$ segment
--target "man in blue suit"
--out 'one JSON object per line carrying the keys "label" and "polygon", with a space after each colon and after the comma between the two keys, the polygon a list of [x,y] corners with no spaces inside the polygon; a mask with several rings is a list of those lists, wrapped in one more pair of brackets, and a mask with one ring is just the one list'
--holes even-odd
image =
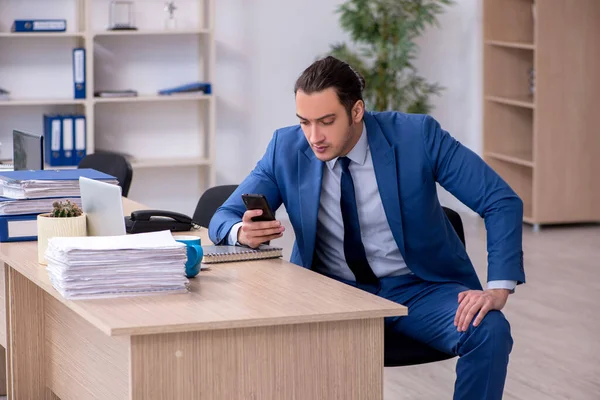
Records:
{"label": "man in blue suit", "polygon": [[[525,281],[522,253],[522,201],[501,178],[476,155],[453,138],[430,116],[388,112],[366,112],[362,97],[365,81],[351,66],[331,56],[311,64],[300,76],[295,84],[296,112],[301,124],[276,130],[264,155],[251,173],[215,214],[209,226],[210,239],[217,244],[238,244],[254,247],[281,236],[284,230],[279,221],[253,222],[261,211],[246,211],[241,193],[263,193],[274,211],[284,204],[296,237],[291,259],[294,263],[407,306],[409,316],[385,319],[386,327],[447,353],[458,355],[454,399],[501,399],[512,345],[510,326],[501,311],[515,286]],[[488,269],[487,283],[485,291],[461,242],[441,207],[436,192],[436,181],[484,218],[487,231]]]}

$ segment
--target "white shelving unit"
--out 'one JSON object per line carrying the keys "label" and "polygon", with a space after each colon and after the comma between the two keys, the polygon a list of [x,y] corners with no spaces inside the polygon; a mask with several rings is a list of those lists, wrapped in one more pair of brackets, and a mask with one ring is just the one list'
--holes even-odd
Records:
{"label": "white shelving unit", "polygon": [[[163,29],[167,14],[164,10],[165,0],[134,0],[136,31],[108,31],[110,0],[28,0],[24,1],[0,0],[0,87],[11,92],[10,100],[0,100],[0,160],[12,155],[12,128],[42,133],[42,117],[44,113],[81,113],[87,117],[87,154],[102,149],[131,154],[133,169],[197,167],[200,191],[215,184],[215,96],[201,93],[160,96],[158,90],[195,81],[215,82],[215,56],[214,23],[215,0],[176,0],[177,30]],[[11,33],[10,29],[13,19],[40,19],[45,18],[67,18],[67,33]],[[72,50],[77,47],[86,48],[86,99],[74,99],[72,75]],[[137,89],[139,97],[117,98],[95,98],[94,93],[99,90],[116,90]]]}

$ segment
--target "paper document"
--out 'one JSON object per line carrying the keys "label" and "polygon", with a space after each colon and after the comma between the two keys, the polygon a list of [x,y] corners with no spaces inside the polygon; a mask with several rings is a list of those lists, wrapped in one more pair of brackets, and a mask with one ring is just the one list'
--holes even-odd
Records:
{"label": "paper document", "polygon": [[50,239],[45,255],[48,261],[47,271],[54,287],[64,298],[77,299],[145,294],[170,293],[183,293],[187,291],[188,280],[185,275],[185,264],[187,260],[185,244],[175,241],[170,231],[162,231],[129,235],[98,237],[60,237]]}
{"label": "paper document", "polygon": [[81,199],[77,197],[64,198],[66,197],[58,198],[44,198],[36,199],[18,200],[0,197],[0,215],[15,215],[34,214],[47,213],[52,211],[54,202],[68,200],[76,204],[81,208]]}

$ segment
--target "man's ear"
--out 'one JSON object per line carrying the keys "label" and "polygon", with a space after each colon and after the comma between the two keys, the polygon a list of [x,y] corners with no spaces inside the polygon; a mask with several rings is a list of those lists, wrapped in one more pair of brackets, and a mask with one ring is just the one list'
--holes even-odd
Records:
{"label": "man's ear", "polygon": [[362,100],[358,100],[353,107],[352,112],[353,123],[358,123],[362,121],[364,115],[365,107],[364,103]]}

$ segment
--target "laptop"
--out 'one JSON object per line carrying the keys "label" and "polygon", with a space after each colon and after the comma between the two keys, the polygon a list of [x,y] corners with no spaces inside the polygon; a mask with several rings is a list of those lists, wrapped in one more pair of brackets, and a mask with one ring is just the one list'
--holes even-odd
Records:
{"label": "laptop", "polygon": [[88,236],[117,236],[126,234],[121,187],[117,185],[83,177],[79,177],[79,181],[82,207],[82,211],[87,214],[87,232]]}
{"label": "laptop", "polygon": [[13,130],[13,166],[15,171],[26,170],[44,170],[44,146],[43,135],[38,135],[17,130]]}

